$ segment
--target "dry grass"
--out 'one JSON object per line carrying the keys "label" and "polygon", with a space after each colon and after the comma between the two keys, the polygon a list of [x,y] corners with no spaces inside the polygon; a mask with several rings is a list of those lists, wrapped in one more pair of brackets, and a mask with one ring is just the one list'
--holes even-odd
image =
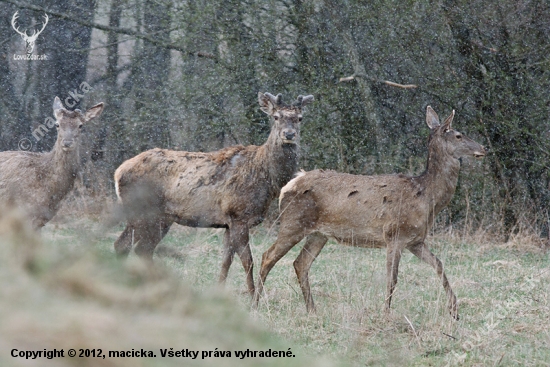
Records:
{"label": "dry grass", "polygon": [[[358,366],[399,366],[408,365],[431,366],[472,366],[547,365],[550,361],[549,257],[545,250],[546,243],[524,226],[506,242],[480,228],[465,238],[464,232],[447,228],[428,238],[429,247],[444,263],[448,277],[459,300],[460,321],[454,323],[447,312],[444,291],[432,268],[420,262],[409,253],[403,255],[391,316],[386,318],[383,310],[385,293],[385,250],[349,248],[329,243],[312,266],[310,280],[318,312],[314,315],[307,315],[292,264],[302,245],[297,246],[275,266],[266,283],[266,295],[257,311],[250,311],[241,262],[236,258],[230,272],[225,293],[214,287],[220,269],[222,230],[196,229],[174,226],[163,242],[158,262],[166,267],[152,273],[132,256],[124,267],[115,262],[112,246],[122,227],[107,230],[98,223],[86,218],[72,219],[47,225],[42,233],[46,245],[41,249],[38,264],[28,260],[28,251],[17,255],[20,260],[17,270],[24,275],[4,289],[1,300],[21,298],[16,333],[4,328],[5,313],[15,306],[13,301],[3,303],[8,310],[0,310],[0,335],[13,335],[8,339],[0,336],[1,351],[9,350],[7,343],[29,343],[36,348],[70,345],[65,335],[68,329],[72,345],[91,348],[101,345],[117,345],[121,348],[160,347],[171,343],[177,348],[256,348],[273,343],[298,350],[303,361],[323,355]],[[262,253],[274,242],[277,227],[257,227],[252,234],[252,249],[257,271]],[[220,359],[197,362],[200,366],[241,361]],[[46,306],[39,308],[29,300],[47,298]],[[155,365],[155,361],[138,359],[131,364]],[[24,296],[11,297],[7,292],[10,288]],[[264,330],[270,330],[284,340],[274,339]],[[58,322],[51,321],[67,316],[70,321]],[[128,363],[122,360],[111,360],[106,363]],[[159,365],[177,361],[163,359]],[[93,256],[81,256],[91,252]]]}
{"label": "dry grass", "polygon": [[[386,317],[383,310],[385,293],[385,250],[342,247],[333,243],[327,245],[312,267],[310,279],[318,311],[316,315],[307,315],[292,263],[302,245],[297,246],[275,266],[266,283],[266,294],[258,311],[252,312],[253,317],[295,344],[302,345],[312,356],[321,353],[359,365],[467,365],[544,365],[550,363],[550,351],[542,346],[550,343],[549,259],[536,235],[513,235],[507,243],[491,241],[491,236],[479,232],[466,239],[451,230],[429,238],[430,246],[443,262],[452,285],[459,299],[461,320],[455,323],[447,313],[445,293],[433,269],[406,252],[402,258],[399,280],[390,318]],[[222,231],[194,230],[179,227],[165,242],[178,248],[186,260],[161,260],[177,271],[197,289],[202,289],[215,282],[219,268]],[[244,274],[237,259],[231,270],[228,287],[246,309],[250,304],[245,292]],[[259,228],[253,234],[252,252],[258,269],[261,255],[274,241],[275,230]]]}
{"label": "dry grass", "polygon": [[[81,220],[70,227],[60,223],[44,228],[45,243],[26,227],[16,214],[0,218],[0,240],[3,250],[0,257],[0,366],[129,366],[213,365],[220,366],[247,365],[290,365],[301,366],[312,363],[329,366],[335,364],[323,358],[308,356],[296,345],[276,337],[264,326],[251,319],[232,297],[217,288],[197,291],[175,276],[171,269],[160,266],[151,267],[134,258],[122,264],[114,260],[112,254],[100,243],[108,238],[89,230],[93,222]],[[10,356],[12,348],[24,350],[64,349],[66,354],[69,349],[102,349],[105,354],[109,350],[152,350],[158,358],[71,358],[27,360]],[[232,358],[216,358],[191,360],[179,358],[160,358],[160,348],[233,351]],[[286,351],[290,346],[296,358],[237,359],[234,350],[265,350],[269,348]]]}

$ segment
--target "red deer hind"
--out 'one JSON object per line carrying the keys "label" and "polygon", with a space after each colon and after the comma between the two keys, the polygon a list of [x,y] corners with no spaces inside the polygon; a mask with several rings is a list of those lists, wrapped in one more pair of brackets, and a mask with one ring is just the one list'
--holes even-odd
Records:
{"label": "red deer hind", "polygon": [[281,213],[279,233],[275,243],[263,254],[259,280],[257,285],[254,305],[257,306],[267,275],[279,259],[306,236],[306,243],[294,262],[294,266],[309,313],[315,309],[308,278],[309,269],[330,236],[342,244],[370,248],[386,248],[387,288],[386,311],[389,312],[392,297],[397,281],[399,262],[404,248],[434,268],[441,279],[448,298],[448,307],[453,318],[459,319],[456,298],[445,275],[441,261],[431,253],[425,243],[425,239],[436,215],[449,203],[455,191],[460,168],[460,157],[482,157],[487,153],[483,147],[451,127],[454,111],[441,126],[439,119],[433,108],[427,107],[427,123],[431,131],[428,146],[428,156],[426,170],[419,176],[411,177],[400,174],[394,175],[365,176],[317,170],[301,173],[282,189],[279,202]]}
{"label": "red deer hind", "polygon": [[82,128],[84,124],[100,115],[103,110],[103,103],[99,103],[83,113],[79,110],[69,111],[64,108],[59,98],[55,97],[53,106],[54,114],[56,118],[57,140],[51,152],[41,153],[18,151],[8,151],[0,153],[0,205],[15,205],[23,209],[30,218],[33,228],[38,229],[44,226],[57,212],[62,200],[73,187],[80,166],[79,145]]}
{"label": "red deer hind", "polygon": [[302,119],[302,108],[313,100],[313,96],[301,96],[291,105],[283,104],[281,95],[274,96],[268,93],[259,93],[258,97],[261,110],[273,117],[272,129],[267,141],[261,146],[234,146],[208,153],[155,149],[144,152],[124,162],[115,172],[115,183],[118,197],[123,206],[128,225],[114,244],[118,257],[126,257],[134,245],[136,254],[145,259],[152,259],[155,248],[174,222],[182,225],[196,227],[226,228],[220,282],[225,282],[235,252],[239,255],[247,276],[247,286],[250,293],[254,293],[253,270],[253,261],[249,245],[249,228],[262,222],[272,200],[279,195],[281,189],[293,176],[297,169],[299,149],[299,130]]}

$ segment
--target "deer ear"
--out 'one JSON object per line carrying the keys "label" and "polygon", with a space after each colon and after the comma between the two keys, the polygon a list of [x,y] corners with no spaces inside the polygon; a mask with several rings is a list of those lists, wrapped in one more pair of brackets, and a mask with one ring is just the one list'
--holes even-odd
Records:
{"label": "deer ear", "polygon": [[54,100],[53,107],[54,115],[57,117],[55,118],[60,118],[61,114],[62,111],[65,110],[60,99],[56,96]]}
{"label": "deer ear", "polygon": [[84,116],[85,117],[85,121],[87,122],[97,117],[102,113],[104,106],[104,104],[102,102],[94,106],[87,110]]}
{"label": "deer ear", "polygon": [[260,109],[265,113],[269,115],[271,115],[275,112],[274,109],[274,105],[272,101],[272,99],[277,98],[268,94],[270,93],[263,93],[259,92],[258,95],[258,101],[260,105]]}
{"label": "deer ear", "polygon": [[445,129],[446,130],[450,130],[452,129],[451,125],[455,115],[455,110],[453,110],[451,114],[451,115],[448,116],[443,125]]}
{"label": "deer ear", "polygon": [[440,126],[440,123],[439,118],[435,111],[430,107],[432,106],[427,106],[426,118],[426,122],[430,129],[434,129]]}

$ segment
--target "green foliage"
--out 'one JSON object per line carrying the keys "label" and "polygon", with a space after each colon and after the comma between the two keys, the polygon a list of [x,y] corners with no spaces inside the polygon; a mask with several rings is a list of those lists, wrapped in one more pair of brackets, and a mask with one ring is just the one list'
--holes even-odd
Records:
{"label": "green foliage", "polygon": [[[91,81],[95,92],[85,98],[116,101],[116,112],[106,113],[104,123],[117,125],[107,132],[90,128],[95,150],[116,149],[124,153],[104,156],[110,175],[122,160],[154,146],[192,150],[208,151],[235,144],[263,144],[271,128],[267,116],[260,112],[256,101],[258,91],[283,94],[288,103],[301,94],[314,94],[316,102],[306,109],[302,130],[302,169],[325,168],[361,174],[400,172],[417,175],[425,166],[427,132],[424,122],[425,108],[430,104],[443,118],[456,109],[455,127],[490,148],[490,153],[482,164],[462,175],[459,189],[450,209],[453,218],[465,218],[465,198],[479,198],[471,204],[482,217],[502,216],[503,232],[509,234],[528,208],[530,219],[538,218],[538,227],[543,230],[550,201],[547,162],[550,154],[547,92],[550,88],[550,65],[548,59],[550,28],[550,6],[543,0],[485,2],[481,0],[407,1],[391,0],[361,1],[245,0],[175,1],[126,0],[116,4],[121,8],[120,26],[149,36],[135,40],[115,31],[110,32],[109,42],[118,37],[116,75],[100,76]],[[88,75],[100,74],[107,66],[99,51],[110,46],[103,40],[109,32],[94,32]],[[100,0],[96,8],[96,21],[106,23],[113,8],[111,0]],[[0,127],[6,141],[16,130],[11,124]],[[32,70],[12,69],[10,73],[32,79]],[[2,107],[1,116],[11,120],[18,113]],[[403,89],[386,83],[415,84],[417,88]],[[11,94],[24,90],[6,86]],[[476,181],[465,191],[463,184]],[[91,45],[79,45],[83,53]],[[2,146],[13,147],[14,143],[5,141]],[[0,60],[0,69],[9,67]]]}

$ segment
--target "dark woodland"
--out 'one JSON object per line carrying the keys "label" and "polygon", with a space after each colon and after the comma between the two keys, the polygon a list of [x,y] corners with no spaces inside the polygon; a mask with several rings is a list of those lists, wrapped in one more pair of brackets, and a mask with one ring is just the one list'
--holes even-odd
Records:
{"label": "dark woodland", "polygon": [[[485,230],[506,236],[523,228],[548,238],[550,127],[548,123],[550,103],[550,3],[542,0],[501,1],[461,0],[424,1],[378,0],[373,1],[233,0],[179,1],[157,0],[34,1],[0,0],[0,151],[20,150],[22,138],[31,142],[30,151],[51,151],[56,139],[56,129],[42,128],[53,115],[52,102],[57,95],[68,109],[85,110],[100,102],[106,103],[102,116],[86,125],[80,155],[82,166],[81,182],[90,196],[114,197],[113,171],[124,161],[148,149],[157,148],[207,152],[233,145],[263,144],[270,132],[270,119],[258,109],[257,92],[281,93],[288,100],[298,95],[313,95],[316,101],[307,106],[301,132],[300,168],[307,170],[319,168],[357,174],[403,173],[412,175],[424,171],[429,130],[424,121],[428,104],[445,117],[455,110],[454,126],[488,149],[484,161],[464,160],[455,197],[437,219],[440,228],[454,228],[467,231]],[[41,29],[45,12],[50,19],[36,40],[33,55],[47,55],[45,60],[19,60],[14,55],[26,54],[25,43],[11,24],[16,11],[19,30]]]}

